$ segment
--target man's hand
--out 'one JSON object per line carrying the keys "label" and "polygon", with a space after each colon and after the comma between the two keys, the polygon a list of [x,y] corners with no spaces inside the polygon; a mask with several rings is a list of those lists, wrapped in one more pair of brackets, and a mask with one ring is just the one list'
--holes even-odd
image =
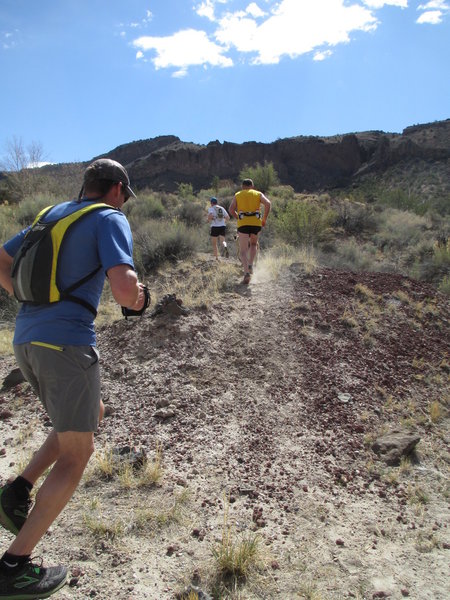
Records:
{"label": "man's hand", "polygon": [[142,315],[149,306],[151,302],[151,298],[150,293],[147,287],[141,283],[139,283],[140,288],[138,298],[135,303],[132,307],[121,307],[122,313],[126,319],[130,316],[138,316]]}

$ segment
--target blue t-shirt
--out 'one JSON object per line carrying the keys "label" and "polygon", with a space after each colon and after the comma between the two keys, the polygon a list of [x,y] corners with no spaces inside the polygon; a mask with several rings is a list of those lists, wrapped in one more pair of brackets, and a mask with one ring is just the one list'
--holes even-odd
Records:
{"label": "blue t-shirt", "polygon": [[[63,290],[101,266],[95,276],[74,291],[73,295],[80,297],[97,309],[104,284],[106,273],[110,268],[124,263],[134,268],[132,235],[128,221],[122,212],[113,208],[109,209],[105,208],[91,212],[72,225],[65,236],[59,257],[57,276],[58,287]],[[14,344],[36,341],[60,345],[96,345],[96,339],[93,314],[87,308],[67,300],[47,305],[36,305],[22,304],[16,319]],[[61,218],[91,203],[86,201],[74,201],[58,204],[45,216],[45,221]],[[12,257],[17,253],[28,227],[4,244],[5,251]]]}

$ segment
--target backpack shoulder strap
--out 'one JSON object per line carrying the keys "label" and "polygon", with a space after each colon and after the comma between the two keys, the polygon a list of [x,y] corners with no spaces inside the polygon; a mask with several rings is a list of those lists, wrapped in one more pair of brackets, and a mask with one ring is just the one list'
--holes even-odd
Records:
{"label": "backpack shoulder strap", "polygon": [[99,266],[91,272],[64,290],[60,291],[57,286],[56,282],[59,253],[63,239],[69,227],[82,218],[95,210],[106,209],[110,209],[115,212],[117,209],[105,203],[92,203],[62,218],[56,223],[51,232],[54,250],[51,272],[50,289],[50,301],[53,302],[61,300],[70,300],[86,307],[96,316],[97,312],[95,308],[84,300],[75,296],[70,295],[73,291],[94,277],[101,267]]}

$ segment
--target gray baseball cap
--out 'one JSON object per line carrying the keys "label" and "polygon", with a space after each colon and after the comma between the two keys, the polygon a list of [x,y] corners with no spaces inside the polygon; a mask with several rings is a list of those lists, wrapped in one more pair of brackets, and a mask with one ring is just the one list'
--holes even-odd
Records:
{"label": "gray baseball cap", "polygon": [[126,170],[119,162],[107,158],[103,158],[96,160],[87,167],[84,174],[84,182],[83,187],[91,182],[102,179],[111,181],[116,183],[121,182],[125,187],[129,195],[135,198],[137,197],[130,186],[130,181]]}

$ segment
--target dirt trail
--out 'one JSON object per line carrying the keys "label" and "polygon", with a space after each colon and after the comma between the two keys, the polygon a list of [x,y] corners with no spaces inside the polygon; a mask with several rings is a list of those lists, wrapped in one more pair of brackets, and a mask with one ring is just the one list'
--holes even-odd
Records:
{"label": "dirt trail", "polygon": [[[157,440],[162,444],[165,475],[160,486],[147,490],[124,490],[117,481],[90,481],[81,487],[51,535],[41,543],[50,558],[66,556],[78,577],[73,587],[64,589],[60,598],[115,597],[119,600],[174,600],[176,592],[195,580],[206,593],[215,591],[212,548],[221,538],[225,513],[237,536],[250,531],[259,534],[266,565],[241,588],[227,596],[236,600],[275,600],[406,597],[423,600],[444,599],[450,595],[447,573],[448,551],[448,421],[429,422],[429,404],[448,398],[448,302],[428,287],[395,275],[341,273],[324,269],[309,275],[297,264],[273,276],[261,260],[249,286],[238,285],[208,309],[191,311],[187,316],[148,315],[137,321],[117,321],[99,330],[106,417],[97,435],[97,446],[137,446],[152,454]],[[0,423],[8,440],[0,465],[2,478],[9,475],[20,446],[35,447],[45,432],[43,413],[33,402],[37,423],[28,440],[20,441],[20,431],[29,416],[31,397],[25,385],[4,393],[1,406],[14,407],[14,415]],[[372,452],[368,441],[388,426],[401,425],[407,423],[420,433],[419,464],[405,468],[386,467]],[[82,520],[87,510],[95,513],[94,497],[109,519],[124,519],[126,533],[113,541],[89,537]],[[136,526],[138,510],[148,506],[163,512],[174,507],[185,490],[189,497],[180,509],[180,517],[143,531]],[[3,373],[12,365],[6,360]]]}

